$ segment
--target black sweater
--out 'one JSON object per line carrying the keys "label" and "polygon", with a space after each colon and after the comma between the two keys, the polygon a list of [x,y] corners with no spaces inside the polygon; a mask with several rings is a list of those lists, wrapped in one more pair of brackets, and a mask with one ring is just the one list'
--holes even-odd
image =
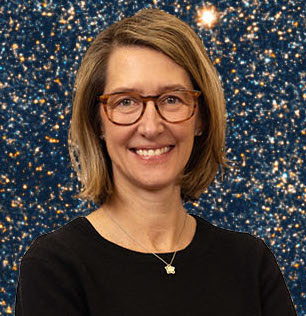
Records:
{"label": "black sweater", "polygon": [[[196,233],[192,241],[185,249],[178,251],[172,265],[175,267],[175,274],[167,274],[164,263],[152,254],[133,251],[113,243],[102,237],[85,217],[78,217],[56,231],[38,237],[32,244],[22,259],[16,298],[16,316],[95,316],[118,315],[143,315],[168,316],[175,315],[190,316],[195,315],[218,316],[290,316],[296,315],[289,292],[274,255],[262,240],[247,233],[237,232],[216,227],[200,217],[193,215],[197,221]],[[171,261],[173,253],[157,254],[167,262]]]}

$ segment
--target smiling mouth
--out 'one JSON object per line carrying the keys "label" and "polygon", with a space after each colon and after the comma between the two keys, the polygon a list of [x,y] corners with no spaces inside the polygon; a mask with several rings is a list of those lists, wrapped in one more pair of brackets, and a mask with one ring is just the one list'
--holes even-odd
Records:
{"label": "smiling mouth", "polygon": [[172,145],[171,145],[156,149],[139,149],[131,148],[130,150],[141,156],[156,156],[164,154],[168,152],[174,148],[176,146]]}

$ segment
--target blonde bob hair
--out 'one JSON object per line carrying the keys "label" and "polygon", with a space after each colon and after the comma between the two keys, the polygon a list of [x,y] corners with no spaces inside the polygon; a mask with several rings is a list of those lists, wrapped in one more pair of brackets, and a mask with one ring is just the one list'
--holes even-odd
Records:
{"label": "blonde bob hair", "polygon": [[101,32],[92,43],[86,53],[77,74],[76,79],[73,100],[73,109],[68,136],[69,153],[74,168],[82,185],[81,191],[74,197],[89,200],[101,205],[109,200],[113,192],[112,165],[105,143],[100,137],[102,126],[97,97],[104,92],[108,59],[114,49],[121,46],[136,45],[152,48],[165,54],[187,71],[195,90],[203,91],[198,101],[200,114],[205,126],[201,135],[195,137],[192,152],[181,179],[181,196],[183,201],[194,200],[207,188],[215,177],[220,164],[223,179],[223,167],[232,168],[227,163],[231,161],[225,157],[225,144],[226,108],[222,86],[215,68],[208,57],[204,45],[189,25],[172,15],[158,9],[144,9],[137,12],[134,16],[125,18],[113,24]]}

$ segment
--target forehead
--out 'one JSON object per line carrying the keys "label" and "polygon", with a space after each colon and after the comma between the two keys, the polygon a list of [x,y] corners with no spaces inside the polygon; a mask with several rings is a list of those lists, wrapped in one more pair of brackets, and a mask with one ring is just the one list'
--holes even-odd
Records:
{"label": "forehead", "polygon": [[158,51],[151,48],[139,46],[124,46],[115,48],[111,54],[108,61],[104,94],[115,92],[123,87],[130,90],[142,93],[156,93],[161,91],[165,87],[173,86],[177,85],[187,89],[194,89],[187,71],[176,63],[166,55]]}

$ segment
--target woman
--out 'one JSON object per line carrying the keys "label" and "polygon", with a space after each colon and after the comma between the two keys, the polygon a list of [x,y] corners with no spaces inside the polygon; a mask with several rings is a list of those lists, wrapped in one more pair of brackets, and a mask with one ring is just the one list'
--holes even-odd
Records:
{"label": "woman", "polygon": [[16,315],[232,315],[239,316],[254,315],[279,316],[296,315],[290,295],[274,256],[263,241],[248,234],[218,228],[197,216],[187,214],[182,202],[197,198],[215,177],[218,167],[229,167],[224,151],[226,118],[223,91],[216,72],[208,57],[201,41],[189,26],[175,17],[157,9],[147,9],[138,12],[135,16],[121,20],[100,33],[86,53],[77,76],[72,119],[69,134],[71,158],[83,185],[82,191],[78,196],[101,204],[100,208],[85,217],[78,217],[60,229],[36,239],[22,260],[16,303]]}

